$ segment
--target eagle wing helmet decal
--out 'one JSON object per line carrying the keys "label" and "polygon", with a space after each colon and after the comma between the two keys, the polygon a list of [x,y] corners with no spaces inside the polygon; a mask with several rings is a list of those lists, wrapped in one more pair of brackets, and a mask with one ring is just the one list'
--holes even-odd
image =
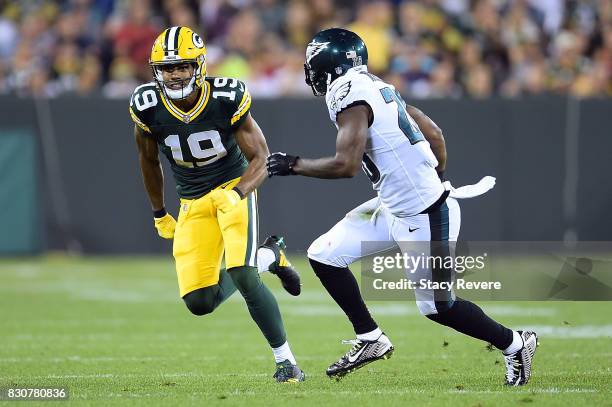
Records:
{"label": "eagle wing helmet decal", "polygon": [[323,50],[327,48],[327,47],[330,42],[318,42],[312,41],[314,42],[309,43],[307,47],[306,54],[306,60],[309,65],[310,61]]}

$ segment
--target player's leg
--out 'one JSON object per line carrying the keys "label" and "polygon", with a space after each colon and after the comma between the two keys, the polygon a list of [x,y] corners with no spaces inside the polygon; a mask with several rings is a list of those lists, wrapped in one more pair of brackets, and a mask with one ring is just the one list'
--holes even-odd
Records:
{"label": "player's leg", "polygon": [[[538,342],[538,338],[535,332],[526,330],[522,331],[513,331],[513,341],[507,348],[497,347],[503,352],[506,364],[506,384],[516,386],[526,384],[530,378],[532,361]],[[460,207],[458,201],[452,198],[448,198],[447,203],[449,210],[450,227],[449,228],[449,240],[456,242],[459,234],[461,221]],[[519,347],[522,341],[523,346]],[[501,347],[506,344],[500,344]],[[519,335],[521,340],[519,342]]]}
{"label": "player's leg", "polygon": [[181,205],[173,243],[173,253],[175,260],[180,294],[189,310],[196,315],[202,315],[209,314],[226,299],[236,291],[236,287],[227,273],[220,269],[223,252],[223,245],[221,232],[210,201],[206,196],[195,200],[181,200]]}
{"label": "player's leg", "polygon": [[[454,329],[464,334],[490,343],[502,351],[506,358],[507,371],[506,382],[511,385],[519,385],[527,383],[530,375],[531,364],[537,341],[537,335],[530,331],[514,331],[497,322],[485,314],[483,310],[472,302],[456,297],[452,291],[444,290],[417,290],[417,304],[421,313],[431,320]],[[460,209],[456,200],[449,198],[449,200],[427,214],[417,216],[426,226],[419,235],[417,239],[422,240],[429,235],[431,256],[450,256],[449,238],[457,240],[459,232],[460,218]],[[443,267],[433,267],[432,269],[420,270],[429,274],[425,277],[432,281],[453,281],[452,271]],[[406,239],[410,236],[403,232],[397,233],[398,239]]]}
{"label": "player's leg", "polygon": [[223,302],[236,291],[236,287],[231,278],[225,270],[220,270],[218,283],[214,285],[193,290],[185,295],[183,299],[187,307],[194,315],[201,316],[211,313]]}
{"label": "player's leg", "polygon": [[[275,377],[277,381],[287,382],[304,380],[304,374],[298,367],[287,340],[283,322],[277,302],[274,296],[261,280],[258,272],[256,255],[257,247],[257,207],[255,193],[251,193],[239,203],[237,207],[228,213],[217,212],[217,216],[223,238],[225,250],[225,260],[228,274],[244,298],[250,314],[271,346],[277,366]],[[234,187],[231,183],[228,188]]]}
{"label": "player's leg", "polygon": [[[357,339],[351,342],[354,346],[350,351],[327,369],[327,375],[340,377],[375,360],[389,357],[393,350],[392,344],[373,319],[361,295],[357,281],[348,266],[363,256],[387,250],[395,246],[394,242],[389,240],[390,236],[386,221],[383,216],[376,216],[375,212],[378,208],[378,199],[374,198],[350,212],[329,231],[315,240],[308,250],[308,257],[315,273],[330,295],[345,313],[353,326]],[[362,253],[362,241],[372,241],[370,253]]]}
{"label": "player's leg", "polygon": [[373,253],[362,253],[362,241],[379,242],[372,245],[373,252],[387,250],[395,246],[394,242],[389,240],[389,233],[385,219],[381,216],[372,217],[378,206],[378,199],[374,198],[349,212],[345,217],[328,231],[313,242],[308,249],[308,257],[315,273],[327,291],[345,313],[349,319],[358,337],[374,331],[379,328],[371,316],[361,296],[356,279],[348,267],[357,260]]}

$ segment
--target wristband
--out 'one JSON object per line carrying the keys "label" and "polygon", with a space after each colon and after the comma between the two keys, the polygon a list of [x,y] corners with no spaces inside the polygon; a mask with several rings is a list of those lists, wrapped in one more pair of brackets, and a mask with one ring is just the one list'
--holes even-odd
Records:
{"label": "wristband", "polygon": [[167,213],[164,207],[163,207],[159,210],[153,211],[154,218],[160,218],[164,217]]}
{"label": "wristband", "polygon": [[294,171],[294,167],[297,163],[298,159],[300,159],[300,157],[299,156],[295,156],[292,162],[289,167],[290,173],[290,175],[299,175]]}
{"label": "wristband", "polygon": [[239,196],[241,200],[245,198],[245,195],[239,188],[235,187],[233,189]]}

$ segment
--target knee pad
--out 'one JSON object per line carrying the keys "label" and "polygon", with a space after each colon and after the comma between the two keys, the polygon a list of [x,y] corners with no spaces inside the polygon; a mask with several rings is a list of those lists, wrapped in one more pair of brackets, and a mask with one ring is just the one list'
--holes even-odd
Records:
{"label": "knee pad", "polygon": [[210,290],[211,286],[199,289],[195,290],[187,294],[183,298],[185,304],[191,313],[197,316],[201,316],[212,313],[215,310],[214,297],[212,290]]}
{"label": "knee pad", "polygon": [[338,244],[333,242],[336,241],[330,237],[329,232],[317,238],[309,247],[307,253],[309,260],[313,260],[319,263],[334,267],[345,268],[349,265],[345,260],[343,256],[340,256],[335,252]]}
{"label": "knee pad", "polygon": [[437,313],[437,311],[433,302],[431,301],[421,301],[417,300],[416,303],[418,308],[421,315],[426,316],[432,315]]}
{"label": "knee pad", "polygon": [[452,308],[455,301],[451,299],[447,301],[428,301],[416,300],[417,306],[421,315],[429,317],[430,316],[444,313]]}

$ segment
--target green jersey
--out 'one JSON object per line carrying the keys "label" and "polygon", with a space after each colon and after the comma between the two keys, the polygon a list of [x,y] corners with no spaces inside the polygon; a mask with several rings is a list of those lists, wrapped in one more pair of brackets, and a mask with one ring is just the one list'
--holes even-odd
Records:
{"label": "green jersey", "polygon": [[219,185],[242,175],[248,164],[234,137],[235,130],[246,120],[251,104],[251,97],[244,83],[236,79],[208,77],[201,89],[196,104],[189,112],[184,112],[175,106],[153,82],[142,85],[136,88],[130,100],[130,114],[133,120],[143,131],[146,136],[154,139],[170,163],[180,197],[191,199],[201,197]]}

